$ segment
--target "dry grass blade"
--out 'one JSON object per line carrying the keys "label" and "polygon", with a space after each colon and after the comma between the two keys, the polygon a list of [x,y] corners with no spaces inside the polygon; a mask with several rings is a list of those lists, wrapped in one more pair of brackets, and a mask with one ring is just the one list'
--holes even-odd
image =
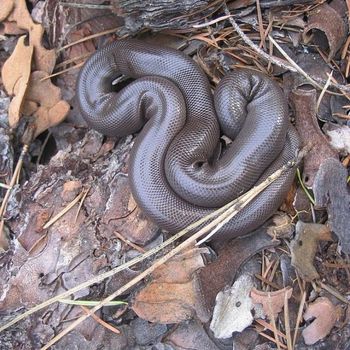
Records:
{"label": "dry grass blade", "polygon": [[281,344],[279,339],[278,336],[279,331],[278,330],[276,324],[275,318],[273,314],[271,303],[271,302],[270,293],[268,297],[269,316],[269,317],[272,323],[272,328],[274,335],[276,345],[279,350],[281,349]]}
{"label": "dry grass blade", "polygon": [[36,166],[38,167],[40,163],[41,159],[43,155],[43,153],[48,142],[50,137],[52,134],[50,130],[49,130],[46,135],[45,139],[40,148],[40,151],[36,161]]}
{"label": "dry grass blade", "polygon": [[[254,276],[265,284],[266,284],[277,290],[281,288],[281,287],[276,284],[275,283],[270,281],[262,276],[258,274],[255,274]],[[265,288],[262,289],[265,290]]]}
{"label": "dry grass blade", "polygon": [[[260,335],[273,342],[276,343],[275,339],[268,335],[263,332],[259,332],[259,336]],[[279,344],[280,346],[280,348],[284,349],[288,349],[286,348],[288,347],[283,344]]]}
{"label": "dry grass blade", "polygon": [[[180,252],[192,245],[197,240],[205,234],[213,230],[216,231],[218,226],[222,226],[224,221],[229,217],[233,217],[264,189],[283,174],[293,163],[293,161],[275,172],[260,184],[256,186],[235,201],[230,207],[208,224],[162,257],[157,260],[148,268],[122,287],[100,302],[100,304],[89,310],[89,314],[84,315],[79,318],[48,342],[41,350],[45,350],[53,345],[77,326],[94,313],[106,304],[111,301],[119,295],[125,293],[130,288],[145,278],[157,268],[162,265],[171,258]],[[277,335],[276,334],[277,346],[279,342]]]}
{"label": "dry grass blade", "polygon": [[207,27],[214,24],[225,20],[234,15],[224,15],[226,16],[219,17],[213,20],[207,22],[203,24],[196,24],[191,27],[198,29]]}
{"label": "dry grass blade", "polygon": [[77,64],[76,65],[65,69],[52,74],[41,79],[40,81],[44,81],[51,78],[65,73],[74,69],[80,68],[80,67],[84,65],[85,62],[81,62]]}
{"label": "dry grass blade", "polygon": [[103,5],[85,3],[79,4],[80,3],[62,2],[61,0],[60,4],[64,7],[80,8],[85,9],[90,9],[103,10],[107,9],[109,10],[113,10],[113,6],[111,5]]}
{"label": "dry grass blade", "polygon": [[114,233],[117,237],[119,239],[134,249],[138,251],[142,254],[143,254],[147,251],[146,250],[130,241],[121,235],[118,231],[114,231]]}
{"label": "dry grass blade", "polygon": [[[120,330],[114,327],[103,320],[95,314],[93,314],[92,317],[95,321],[107,329],[108,329],[114,333],[116,334],[120,334],[121,333]],[[80,307],[81,307],[86,314],[90,313],[89,312],[89,309],[86,307],[81,305]]]}
{"label": "dry grass blade", "polygon": [[327,90],[331,82],[332,77],[333,75],[333,71],[331,71],[331,73],[329,75],[325,85],[324,86],[321,92],[317,101],[316,107],[316,111],[320,110],[319,109],[319,107],[323,97]]}
{"label": "dry grass blade", "polygon": [[19,177],[20,172],[22,168],[24,156],[27,154],[29,147],[30,146],[25,144],[22,150],[18,161],[11,179],[10,184],[9,184],[1,205],[0,210],[0,241],[3,245],[6,241],[4,237],[4,219],[3,217],[7,207],[8,201],[10,197],[12,190],[14,186],[17,182]]}
{"label": "dry grass blade", "polygon": [[[272,325],[264,320],[260,319],[256,319],[255,321],[262,326],[267,329],[271,331],[273,331],[273,329]],[[276,330],[278,335],[282,338],[286,339],[286,335],[281,332],[278,330]]]}
{"label": "dry grass blade", "polygon": [[120,27],[116,27],[102,32],[90,35],[76,41],[68,44],[62,47],[58,50],[58,52],[62,51],[70,47],[84,42],[104,35],[115,33]]}
{"label": "dry grass blade", "polygon": [[43,229],[47,229],[48,228],[61,218],[64,215],[73,207],[77,204],[84,195],[84,193],[87,191],[85,190],[84,190],[62,210],[46,223],[43,227]]}
{"label": "dry grass blade", "polygon": [[12,188],[8,185],[1,183],[0,182],[0,187],[3,188],[7,189],[11,189]]}
{"label": "dry grass blade", "polygon": [[288,299],[288,295],[289,294],[285,293],[284,298],[284,319],[286,335],[287,345],[288,350],[293,350],[293,346],[291,337],[290,320],[289,310]]}
{"label": "dry grass blade", "polygon": [[320,287],[328,292],[344,303],[346,304],[350,304],[350,301],[336,290],[322,282],[320,282],[318,283]]}
{"label": "dry grass blade", "polygon": [[74,221],[76,224],[77,219],[81,209],[82,205],[84,202],[91,188],[91,186],[88,187],[88,188],[83,191],[83,194],[80,202],[75,216]]}
{"label": "dry grass blade", "polygon": [[301,324],[303,309],[305,304],[306,298],[306,292],[304,289],[302,296],[298,311],[298,312],[295,329],[293,339],[292,347],[294,350],[298,333],[300,322]]}
{"label": "dry grass blade", "polygon": [[262,15],[261,10],[260,4],[260,0],[256,0],[256,5],[258,21],[260,38],[261,39],[259,47],[261,47],[265,48],[265,39]]}
{"label": "dry grass blade", "polygon": [[230,22],[235,31],[238,33],[242,40],[264,59],[269,62],[271,62],[282,68],[295,72],[297,71],[295,68],[286,62],[276,57],[270,55],[260,48],[243,32],[239,26],[231,16],[230,12],[225,3],[223,6],[225,14],[227,15]]}
{"label": "dry grass blade", "polygon": [[55,64],[55,69],[67,66],[68,65],[77,61],[84,60],[89,57],[90,57],[92,53],[88,52],[90,53],[88,53],[78,56],[68,59],[56,65]]}
{"label": "dry grass blade", "polygon": [[282,48],[272,37],[273,36],[269,35],[269,39],[278,50],[284,57],[290,63],[294,69],[302,75],[314,86],[321,90],[325,89],[324,88],[309,76],[303,69],[298,66]]}
{"label": "dry grass blade", "polygon": [[[279,259],[276,259],[276,261],[274,261],[273,267],[271,271],[269,278],[268,276],[268,281],[271,282],[272,282],[274,278],[278,267],[279,267],[279,263],[280,263]],[[267,287],[267,290],[269,290],[269,284]]]}

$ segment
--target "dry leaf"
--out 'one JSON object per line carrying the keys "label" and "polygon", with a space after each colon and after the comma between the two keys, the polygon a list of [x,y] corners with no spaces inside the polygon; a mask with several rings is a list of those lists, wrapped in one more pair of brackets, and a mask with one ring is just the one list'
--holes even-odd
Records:
{"label": "dry leaf", "polygon": [[292,265],[295,267],[302,278],[307,281],[311,281],[320,277],[314,266],[313,262],[316,252],[318,241],[323,240],[328,241],[332,241],[330,229],[326,226],[321,224],[305,223],[299,220],[296,225],[296,235],[293,241],[291,241],[290,246],[292,261]]}
{"label": "dry leaf", "polygon": [[26,33],[26,31],[22,29],[18,28],[17,24],[14,22],[6,21],[4,21],[3,20],[2,25],[0,28],[0,35],[22,35]]}
{"label": "dry leaf", "polygon": [[46,107],[53,107],[57,102],[61,100],[61,90],[56,86],[48,79],[44,79],[49,75],[43,71],[34,71],[31,75],[26,96],[26,101],[31,101],[36,103],[41,106]]}
{"label": "dry leaf", "polygon": [[36,136],[50,127],[58,124],[64,120],[70,109],[69,104],[61,99],[61,90],[57,87],[48,79],[42,80],[47,77],[48,73],[40,71],[35,71],[31,75],[23,107],[23,111],[26,111],[28,116],[33,115],[35,119],[34,123],[36,127]]}
{"label": "dry leaf", "polygon": [[315,344],[319,340],[323,338],[329,334],[335,323],[339,317],[339,313],[337,309],[328,298],[322,297],[316,299],[313,303],[309,304],[303,316],[306,321],[315,318],[313,322],[302,331],[303,336],[305,344],[310,345]]}
{"label": "dry leaf", "polygon": [[207,248],[195,248],[175,257],[158,268],[152,275],[153,281],[140,291],[136,296],[132,308],[138,316],[151,322],[164,323],[164,324],[177,323],[190,319],[197,315],[202,322],[207,322],[210,318],[203,305],[196,275],[193,273],[199,268],[204,267],[204,263],[201,254],[208,253]]}
{"label": "dry leaf", "polygon": [[14,51],[7,61],[4,64],[2,70],[2,78],[5,89],[9,95],[15,96],[12,100],[9,107],[9,113],[8,115],[10,128],[16,127],[19,121],[21,108],[28,84],[30,76],[33,51],[33,46],[27,46],[24,44],[25,36],[21,36],[18,41]]}
{"label": "dry leaf", "polygon": [[44,107],[40,107],[33,115],[36,119],[35,120],[36,129],[35,133],[35,137],[50,127],[54,126],[60,123],[64,120],[68,113],[70,109],[70,105],[64,100],[60,100],[60,101],[56,103],[53,107],[49,108]]}
{"label": "dry leaf", "polygon": [[227,286],[231,286],[235,279],[236,274],[241,265],[258,252],[264,249],[270,248],[278,245],[279,241],[270,239],[272,238],[266,234],[264,227],[258,229],[251,234],[237,238],[223,245],[217,249],[218,258],[199,272],[200,283],[203,296],[209,310],[211,311],[214,307],[217,294]]}
{"label": "dry leaf", "polygon": [[14,5],[14,0],[3,0],[1,1],[0,12],[0,22],[1,22],[7,18],[13,9]]}
{"label": "dry leaf", "polygon": [[258,290],[254,287],[251,291],[250,296],[255,304],[262,304],[265,315],[271,320],[271,316],[276,318],[281,311],[284,305],[285,295],[287,294],[288,299],[292,296],[293,289],[289,286],[279,290],[272,292],[266,292]]}
{"label": "dry leaf", "polygon": [[223,339],[230,338],[233,332],[241,332],[246,328],[251,325],[254,319],[251,311],[254,306],[249,294],[254,285],[252,277],[248,275],[241,275],[235,282],[232,287],[219,293],[216,298],[216,302],[210,327],[216,338]]}
{"label": "dry leaf", "polygon": [[12,11],[4,18],[0,16],[0,20],[6,19],[10,22],[16,22],[19,29],[23,29],[29,32],[29,42],[34,48],[34,62],[36,70],[44,71],[50,74],[53,70],[56,61],[56,57],[55,50],[48,50],[44,48],[41,41],[43,36],[44,30],[42,25],[34,23],[28,11],[25,0],[15,0],[11,2],[13,3]]}

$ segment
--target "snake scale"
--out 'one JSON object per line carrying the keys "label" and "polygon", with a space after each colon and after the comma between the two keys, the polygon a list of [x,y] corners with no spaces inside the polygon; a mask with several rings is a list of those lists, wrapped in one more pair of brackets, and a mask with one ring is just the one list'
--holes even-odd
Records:
{"label": "snake scale", "polygon": [[[178,50],[151,45],[135,39],[127,39],[114,42],[93,54],[82,67],[77,84],[77,97],[82,115],[91,127],[108,136],[119,137],[140,132],[131,151],[129,170],[130,185],[135,200],[146,215],[163,229],[172,233],[185,227],[245,192],[293,158],[299,146],[299,138],[288,119],[288,108],[284,95],[276,83],[262,74],[246,69],[236,69],[221,80],[213,95],[207,77],[193,60]],[[281,204],[293,181],[295,169],[291,168],[257,197],[224,226],[216,236],[221,239],[229,239],[252,231],[268,219]],[[113,83],[120,74],[135,79],[117,92]],[[220,138],[224,134],[233,142],[220,153]]]}

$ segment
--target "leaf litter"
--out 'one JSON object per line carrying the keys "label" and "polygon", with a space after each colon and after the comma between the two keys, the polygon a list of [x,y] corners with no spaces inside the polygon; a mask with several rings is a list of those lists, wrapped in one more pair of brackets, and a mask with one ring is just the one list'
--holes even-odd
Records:
{"label": "leaf litter", "polygon": [[[1,146],[15,151],[0,153],[2,207],[1,212],[2,249],[0,274],[1,310],[5,316],[2,325],[21,308],[29,309],[55,295],[63,295],[80,283],[82,287],[71,294],[72,304],[51,304],[16,326],[21,330],[16,341],[9,330],[1,330],[0,341],[8,349],[18,348],[18,340],[28,348],[65,348],[68,344],[95,349],[98,343],[108,348],[133,349],[151,346],[155,349],[226,349],[235,343],[250,349],[275,346],[282,349],[300,349],[320,342],[329,348],[345,348],[350,327],[346,316],[349,272],[348,249],[349,177],[348,118],[347,114],[350,89],[347,84],[350,66],[348,11],[345,1],[339,0],[323,3],[290,0],[280,8],[270,1],[193,2],[185,11],[181,1],[168,8],[150,5],[148,9],[127,0],[121,2],[85,1],[79,4],[50,1],[33,2],[36,19],[41,18],[42,24],[34,22],[24,0],[4,0],[0,10],[2,52],[0,58],[2,73],[1,87],[12,99],[1,120]],[[90,54],[107,42],[142,31],[146,39],[181,48],[196,58],[215,86],[225,72],[236,67],[249,66],[272,76],[283,85],[284,91],[294,109],[291,115],[308,151],[305,155],[300,187],[291,189],[281,213],[250,236],[239,238],[225,245],[206,243],[210,247],[192,248],[151,269],[154,259],[142,257],[160,246],[167,236],[145,217],[133,201],[127,181],[128,159],[132,138],[109,140],[94,132],[86,132],[74,102],[74,87],[78,69]],[[129,303],[128,307],[107,304],[101,308],[96,303],[121,289],[125,291],[118,298]],[[117,275],[109,274],[108,280],[83,284],[99,274],[104,274],[129,261],[134,263]],[[251,286],[240,290],[246,301],[242,303],[235,289],[246,272]],[[53,336],[83,317],[88,318],[64,337]],[[302,213],[294,203],[295,193],[301,195],[308,191]],[[82,297],[98,314],[88,319],[91,310],[74,305]],[[143,282],[131,282],[147,267],[151,272]],[[35,166],[35,159],[40,153],[46,160]],[[237,326],[232,320],[246,319],[245,326]],[[245,334],[250,334],[251,342],[241,342]],[[252,312],[254,303],[261,305],[259,312]],[[6,97],[1,90],[0,103],[5,103]],[[259,262],[260,272],[253,268],[254,262]],[[244,314],[241,306],[247,302],[249,306]],[[166,33],[150,34],[165,28]],[[49,128],[50,132],[44,143],[43,137]],[[19,153],[21,161],[14,165]],[[308,200],[314,198],[315,205]]]}

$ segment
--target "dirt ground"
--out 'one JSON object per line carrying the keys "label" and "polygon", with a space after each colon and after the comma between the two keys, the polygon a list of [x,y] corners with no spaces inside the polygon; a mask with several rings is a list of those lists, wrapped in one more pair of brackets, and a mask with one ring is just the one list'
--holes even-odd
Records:
{"label": "dirt ground", "polygon": [[[191,0],[185,1],[77,0],[1,0],[0,11],[0,297],[0,349],[78,349],[187,350],[350,349],[350,214],[350,80],[349,1],[267,0]],[[174,48],[191,57],[206,75],[213,91],[224,76],[237,69],[248,68],[270,77],[280,86],[288,105],[289,119],[298,132],[301,142],[295,178],[283,203],[268,221],[252,232],[224,242],[213,239],[196,246],[192,235],[201,228],[207,233],[216,226],[209,221],[192,229],[190,234],[177,237],[159,228],[140,208],[132,195],[128,174],[130,156],[137,134],[116,138],[105,136],[88,126],[78,106],[76,86],[79,71],[89,57],[103,47],[118,40],[132,37],[138,38],[148,45]],[[227,210],[220,213],[220,223],[230,214]],[[229,149],[229,143],[223,135],[222,144]],[[234,208],[245,205],[242,198]]]}

